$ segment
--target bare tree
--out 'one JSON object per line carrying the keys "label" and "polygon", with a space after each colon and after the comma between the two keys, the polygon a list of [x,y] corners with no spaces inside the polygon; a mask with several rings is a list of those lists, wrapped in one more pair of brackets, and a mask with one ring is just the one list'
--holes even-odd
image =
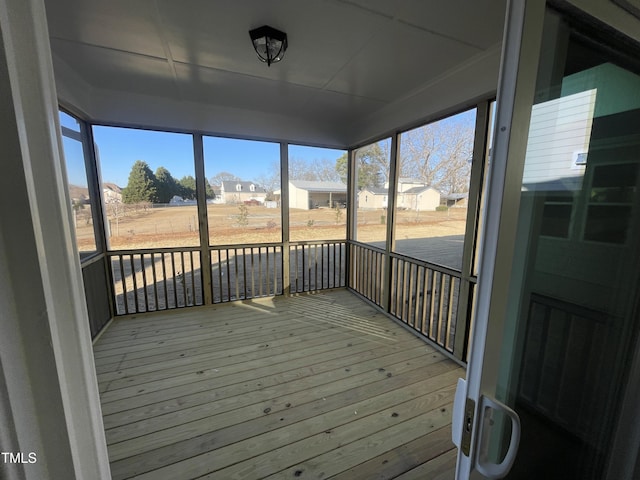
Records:
{"label": "bare tree", "polygon": [[220,186],[223,181],[241,181],[242,179],[236,175],[226,171],[220,171],[210,178],[210,185],[216,186]]}
{"label": "bare tree", "polygon": [[321,181],[340,181],[340,176],[336,169],[336,161],[324,158],[320,159],[307,160],[293,157],[289,159],[289,179],[294,180]]}
{"label": "bare tree", "polygon": [[400,176],[418,179],[428,185],[438,189],[444,194],[468,192],[473,148],[473,122],[460,120],[454,117],[427,125],[405,133],[401,136],[400,153]]}

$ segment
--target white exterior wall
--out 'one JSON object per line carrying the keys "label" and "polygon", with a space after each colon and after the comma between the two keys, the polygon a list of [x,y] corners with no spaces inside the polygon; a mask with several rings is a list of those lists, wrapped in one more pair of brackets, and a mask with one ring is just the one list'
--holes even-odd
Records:
{"label": "white exterior wall", "polygon": [[417,195],[417,209],[420,211],[435,211],[437,206],[439,206],[440,202],[440,195],[435,189],[429,189]]}
{"label": "white exterior wall", "polygon": [[36,463],[14,464],[0,463],[0,478],[25,480],[90,479],[111,479],[79,258],[73,237],[72,219],[66,185],[55,87],[44,4],[42,0],[0,0],[0,128],[0,143],[3,147],[3,174],[0,178],[0,333],[0,440],[3,452],[35,454]]}
{"label": "white exterior wall", "polygon": [[292,183],[289,183],[289,207],[292,208],[308,210],[309,208],[309,195],[308,191],[300,188],[295,187]]}
{"label": "white exterior wall", "polygon": [[374,194],[367,190],[363,190],[358,193],[358,208],[363,209],[382,209],[387,207],[388,203],[388,194]]}

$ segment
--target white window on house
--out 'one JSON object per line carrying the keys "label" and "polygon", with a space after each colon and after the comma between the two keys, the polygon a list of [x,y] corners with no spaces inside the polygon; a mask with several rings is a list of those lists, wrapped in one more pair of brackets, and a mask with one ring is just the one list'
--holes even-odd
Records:
{"label": "white window on house", "polygon": [[255,186],[256,185],[252,184],[250,186],[250,191],[253,192],[255,191]]}
{"label": "white window on house", "polygon": [[236,187],[236,191],[240,191],[242,190],[242,186],[241,184],[237,184]]}

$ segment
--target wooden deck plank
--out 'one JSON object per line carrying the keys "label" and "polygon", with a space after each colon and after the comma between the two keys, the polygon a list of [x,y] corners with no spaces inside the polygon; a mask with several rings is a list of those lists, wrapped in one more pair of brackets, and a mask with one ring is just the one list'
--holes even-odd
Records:
{"label": "wooden deck plank", "polygon": [[[455,449],[451,439],[451,432],[449,428],[442,428],[401,445],[387,445],[392,448],[383,454],[362,463],[331,477],[332,480],[369,480],[373,478],[382,480],[389,479],[394,479],[405,472],[427,463],[432,459]],[[426,475],[422,475],[421,479],[433,479],[433,470]]]}
{"label": "wooden deck plank", "polygon": [[[238,423],[244,423],[264,416],[266,410],[274,414],[281,411],[290,411],[291,407],[300,408],[305,405],[316,413],[318,409],[333,405],[333,396],[346,392],[354,399],[359,394],[353,389],[383,380],[391,372],[412,374],[403,376],[403,382],[412,383],[422,378],[421,369],[426,369],[426,362],[417,362],[412,364],[405,359],[391,366],[376,359],[374,367],[367,364],[368,372],[331,382],[326,379],[315,379],[305,382],[291,382],[272,389],[260,390],[237,397],[233,397],[205,404],[199,406],[139,422],[134,429],[128,425],[116,430],[107,430],[107,441],[114,444],[117,440],[117,434],[133,437],[137,433],[141,435],[152,432],[144,438],[135,438],[126,445],[114,445],[110,447],[114,459],[167,444],[198,437],[199,442],[205,441],[202,436],[207,434],[212,430],[217,430]],[[428,369],[428,371],[437,372],[447,367],[440,365]],[[320,407],[317,403],[326,403],[328,397],[332,401]],[[379,365],[387,366],[381,373]],[[245,433],[250,430],[245,424]],[[434,364],[443,360],[435,359]],[[373,388],[382,388],[381,384]],[[313,383],[325,382],[318,385]],[[168,427],[175,424],[175,428]]]}
{"label": "wooden deck plank", "polygon": [[172,387],[197,382],[204,378],[216,378],[233,375],[245,371],[252,371],[256,369],[279,364],[287,364],[293,360],[312,356],[316,354],[349,348],[368,341],[364,340],[347,338],[345,341],[344,336],[331,334],[327,336],[320,336],[305,343],[305,348],[298,349],[275,355],[257,359],[244,361],[240,363],[234,361],[230,363],[220,359],[201,369],[197,369],[164,378],[151,378],[151,375],[142,376],[140,383],[134,384],[130,382],[117,380],[106,385],[102,392],[102,398],[105,403],[135,396],[141,393],[162,390]]}
{"label": "wooden deck plank", "polygon": [[[401,409],[402,405],[396,406],[394,410],[402,410],[398,418],[403,418],[405,421],[396,422],[390,421],[384,422],[396,412],[386,412],[386,416],[380,416],[375,419],[378,425],[384,424],[387,428],[343,445],[339,442],[332,450],[302,462],[264,478],[324,478],[333,476],[361,463],[364,459],[383,454],[391,446],[399,446],[412,441],[428,432],[437,432],[451,423],[451,413],[447,408],[441,407],[445,402],[436,405],[434,409],[423,413],[428,404],[422,405],[423,408],[405,412]],[[447,400],[452,403],[455,390],[452,386]]]}
{"label": "wooden deck plank", "polygon": [[128,399],[117,405],[110,404],[114,413],[104,415],[105,427],[110,428],[123,423],[123,417],[135,421],[160,415],[228,397],[244,395],[255,390],[264,390],[288,382],[292,382],[312,375],[318,375],[335,370],[344,369],[352,372],[353,365],[373,359],[385,357],[399,351],[395,346],[379,347],[368,344],[362,344],[346,349],[303,358],[274,367],[253,370],[221,379],[217,379],[187,385],[183,388],[175,388],[150,394],[145,400],[144,405],[134,408]]}
{"label": "wooden deck plank", "polygon": [[[242,461],[246,456],[246,452],[251,452],[255,456],[275,449],[317,434],[326,433],[333,429],[351,422],[358,417],[353,412],[361,412],[361,418],[378,412],[415,398],[425,395],[425,381],[412,384],[371,398],[349,404],[336,409],[301,420],[297,419],[292,423],[290,419],[290,412],[271,416],[271,428],[266,428],[262,425],[255,431],[264,432],[251,437],[237,428],[229,428],[218,432],[216,438],[221,441],[212,443],[216,448],[214,454],[209,454],[212,458],[207,467],[210,471],[214,469],[221,469]],[[440,376],[435,386],[450,383],[451,371]],[[135,464],[132,460],[128,460],[129,464],[139,469],[143,466],[139,463]],[[136,459],[149,460],[155,457],[144,456]],[[198,461],[207,464],[208,460],[201,457]],[[116,473],[121,465],[116,461]],[[148,462],[145,467],[152,466]],[[162,457],[156,456],[156,460]]]}
{"label": "wooden deck plank", "polygon": [[[316,330],[297,337],[295,342],[282,340],[260,343],[250,351],[240,347],[221,347],[225,350],[218,348],[214,352],[195,355],[188,358],[181,358],[166,360],[142,366],[125,369],[121,368],[114,372],[105,373],[98,376],[99,383],[110,382],[110,391],[127,386],[133,383],[140,384],[199,370],[213,366],[217,369],[221,367],[293,352],[313,346],[314,342],[329,343],[343,337],[343,333],[326,330]],[[287,340],[294,337],[290,336]]]}
{"label": "wooden deck plank", "polygon": [[447,478],[451,473],[450,410],[457,377],[465,375],[460,367],[346,290],[335,290],[321,294],[266,298],[218,306],[134,316],[116,320],[94,348],[101,387],[104,420],[114,479],[139,478],[159,479],[222,478],[337,478],[341,480],[375,478]]}
{"label": "wooden deck plank", "polygon": [[96,368],[99,375],[106,373],[133,368],[139,368],[164,362],[168,360],[181,359],[187,361],[191,358],[196,358],[200,355],[205,355],[214,353],[224,356],[230,353],[241,355],[246,352],[250,352],[258,348],[262,348],[265,343],[272,345],[280,345],[298,341],[298,337],[311,333],[320,332],[327,329],[323,326],[314,326],[302,325],[300,326],[291,326],[288,336],[283,337],[282,333],[274,333],[263,335],[258,338],[248,337],[236,341],[233,346],[228,345],[218,346],[206,341],[193,342],[186,348],[182,347],[175,349],[162,349],[154,354],[142,357],[121,359],[115,362],[103,364]]}
{"label": "wooden deck plank", "polygon": [[[360,439],[384,429],[389,425],[396,424],[401,417],[406,420],[423,413],[426,406],[437,407],[450,401],[451,392],[442,390],[408,399],[395,398],[396,404],[381,410],[376,409],[368,398],[326,412],[318,411],[326,415],[312,415],[307,422],[300,425],[294,425],[288,431],[278,430],[276,434],[267,437],[272,441],[264,443],[263,438],[254,437],[253,441],[234,443],[229,448],[212,450],[204,454],[188,457],[194,450],[179,451],[186,446],[193,447],[184,443],[175,445],[154,453],[153,457],[156,461],[166,463],[166,467],[154,470],[141,478],[171,479],[179,475],[194,478],[208,473],[215,468],[218,478],[262,478],[295,463],[301,459],[307,459],[336,448],[341,444]],[[142,455],[134,458],[139,463],[128,462],[132,468],[142,469],[150,467],[144,460],[150,456]],[[251,452],[252,461],[237,463],[246,452]],[[256,450],[269,450],[264,454],[256,455]],[[233,463],[229,467],[220,469],[226,463]],[[277,441],[284,446],[273,448],[278,445]],[[295,432],[301,439],[296,439]],[[285,412],[290,415],[296,412]],[[288,438],[287,433],[294,435]],[[182,457],[186,459],[177,462]],[[451,390],[451,386],[444,388]]]}
{"label": "wooden deck plank", "polygon": [[455,476],[455,468],[457,451],[452,449],[435,458],[423,463],[419,466],[399,476],[394,480],[453,480]]}
{"label": "wooden deck plank", "polygon": [[237,374],[203,379],[195,382],[145,393],[140,393],[135,396],[113,401],[107,403],[103,401],[103,415],[107,415],[136,408],[149,406],[159,402],[175,399],[180,402],[189,395],[211,391],[218,392],[225,387],[243,382],[255,382],[260,386],[270,384],[266,383],[262,384],[263,377],[272,375],[294,377],[299,371],[303,376],[309,366],[315,364],[314,368],[316,372],[320,371],[326,366],[330,366],[333,361],[346,362],[352,355],[371,350],[377,350],[380,346],[367,343],[363,343],[359,345],[354,345],[348,349],[337,349],[300,358],[293,361],[280,363],[276,365],[269,365],[251,370],[247,370]]}

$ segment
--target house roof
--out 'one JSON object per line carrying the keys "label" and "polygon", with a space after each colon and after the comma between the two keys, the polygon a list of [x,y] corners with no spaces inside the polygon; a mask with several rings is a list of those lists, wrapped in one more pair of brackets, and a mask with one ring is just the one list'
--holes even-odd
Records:
{"label": "house roof", "polygon": [[240,192],[251,192],[251,185],[254,185],[255,188],[252,193],[258,192],[261,193],[266,193],[265,189],[257,183],[249,181],[222,181],[221,191],[226,192],[237,192],[237,185],[240,184],[241,186]]}
{"label": "house roof", "polygon": [[347,193],[347,185],[341,182],[317,181],[291,180],[290,183],[297,188],[302,189],[313,192],[336,193]]}
{"label": "house roof", "polygon": [[407,183],[424,184],[423,180],[415,178],[405,177],[400,177],[398,180],[399,183]]}
{"label": "house roof", "polygon": [[460,200],[464,198],[467,198],[469,194],[467,193],[453,193],[444,195],[442,197],[448,200]]}
{"label": "house roof", "polygon": [[381,187],[364,187],[361,191],[366,191],[374,195],[387,195],[388,193],[388,189]]}
{"label": "house roof", "polygon": [[428,186],[419,186],[417,187],[413,187],[402,192],[400,193],[407,194],[418,194],[423,192],[427,190],[433,190],[437,192],[437,190],[432,187]]}

